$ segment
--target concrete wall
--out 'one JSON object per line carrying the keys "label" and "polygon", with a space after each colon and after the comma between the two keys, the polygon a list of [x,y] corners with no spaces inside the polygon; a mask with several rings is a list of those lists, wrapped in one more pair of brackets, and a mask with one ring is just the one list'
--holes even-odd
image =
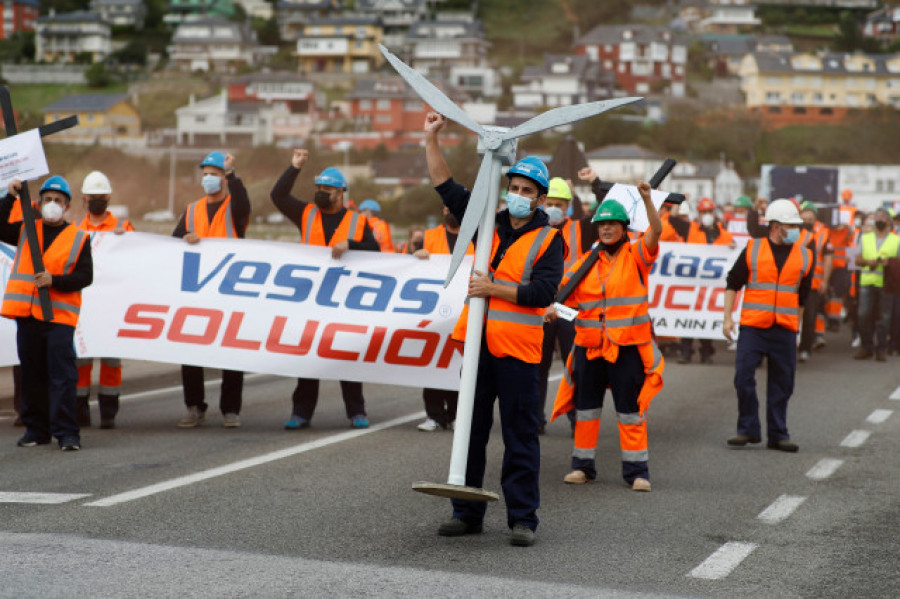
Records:
{"label": "concrete wall", "polygon": [[3,78],[9,83],[22,84],[87,84],[84,75],[85,65],[22,65],[10,63],[5,63],[0,66]]}

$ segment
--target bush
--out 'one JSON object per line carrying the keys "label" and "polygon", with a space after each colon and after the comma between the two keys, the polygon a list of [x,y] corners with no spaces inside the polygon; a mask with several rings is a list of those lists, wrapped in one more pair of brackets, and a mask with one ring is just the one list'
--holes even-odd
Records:
{"label": "bush", "polygon": [[94,88],[103,88],[109,85],[112,81],[112,75],[106,66],[104,62],[95,62],[85,69],[84,74],[86,80],[89,87]]}

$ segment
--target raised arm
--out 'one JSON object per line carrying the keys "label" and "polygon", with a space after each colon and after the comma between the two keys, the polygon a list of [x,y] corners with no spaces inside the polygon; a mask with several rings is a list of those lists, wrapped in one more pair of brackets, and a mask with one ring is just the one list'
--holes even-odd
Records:
{"label": "raised arm", "polygon": [[426,158],[428,168],[432,183],[436,187],[450,179],[452,175],[441,150],[438,138],[439,132],[445,128],[447,122],[445,117],[435,112],[430,112],[426,117],[424,125]]}
{"label": "raised arm", "polygon": [[648,218],[649,228],[646,232],[644,238],[644,243],[651,252],[654,252],[658,246],[659,238],[662,232],[662,223],[658,211],[654,205],[651,198],[651,189],[649,183],[641,181],[638,186],[638,189],[642,198]]}

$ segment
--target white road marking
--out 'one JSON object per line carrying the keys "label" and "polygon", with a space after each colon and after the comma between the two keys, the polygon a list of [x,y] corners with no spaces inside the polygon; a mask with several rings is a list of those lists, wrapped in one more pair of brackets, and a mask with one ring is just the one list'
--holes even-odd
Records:
{"label": "white road marking", "polygon": [[873,424],[880,424],[884,422],[893,414],[894,410],[884,409],[876,409],[866,418],[866,422]]}
{"label": "white road marking", "polygon": [[[147,397],[175,392],[183,390],[180,384],[175,386],[163,387],[146,391],[127,394],[120,396],[120,402],[126,402]],[[260,373],[251,373],[244,376],[245,381],[257,378],[271,375]],[[204,382],[205,387],[222,383],[222,379],[209,380]],[[93,406],[97,406],[97,400],[94,399],[89,402]]]}
{"label": "white road marking", "polygon": [[844,463],[841,459],[823,458],[805,474],[806,476],[814,480],[823,480],[829,477]]}
{"label": "white road marking", "polygon": [[900,387],[898,387],[889,397],[889,399],[894,400],[900,400]]}
{"label": "white road marking", "polygon": [[780,522],[790,516],[807,498],[803,496],[781,495],[771,504],[756,517],[767,524],[775,524]]}
{"label": "white road marking", "polygon": [[90,496],[90,494],[73,494],[53,493],[31,492],[0,492],[0,503],[17,503],[40,504],[60,504]]}
{"label": "white road marking", "polygon": [[420,419],[426,416],[425,412],[418,412],[373,425],[366,429],[360,429],[334,435],[240,461],[136,489],[83,504],[95,507],[107,507],[168,491],[264,464],[335,444]]}
{"label": "white road marking", "polygon": [[701,579],[716,580],[726,577],[747,557],[759,546],[755,543],[735,542],[728,542],[723,545],[702,563],[691,571],[688,576]]}
{"label": "white road marking", "polygon": [[839,446],[855,448],[859,447],[865,443],[871,434],[871,432],[866,430],[854,430],[845,437],[840,444]]}

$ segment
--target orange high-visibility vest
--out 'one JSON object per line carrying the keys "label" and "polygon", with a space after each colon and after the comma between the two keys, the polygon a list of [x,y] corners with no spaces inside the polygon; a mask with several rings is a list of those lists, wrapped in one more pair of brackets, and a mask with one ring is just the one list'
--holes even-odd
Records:
{"label": "orange high-visibility vest", "polygon": [[207,208],[209,201],[208,195],[190,204],[186,209],[185,218],[185,227],[188,232],[192,232],[201,238],[238,238],[235,228],[230,203],[230,195],[223,200],[210,223]]}
{"label": "orange high-visibility vest", "polygon": [[567,269],[583,254],[581,246],[582,243],[580,221],[573,219],[568,219],[562,224],[561,229],[564,241],[568,251],[567,255],[564,262],[564,268]]}
{"label": "orange high-visibility vest", "polygon": [[847,248],[854,245],[854,239],[849,227],[838,227],[830,230],[829,239],[834,249],[833,264],[834,268],[843,268],[847,266]]}
{"label": "orange high-visibility vest", "polygon": [[799,331],[799,290],[803,277],[808,274],[812,265],[812,253],[799,242],[795,242],[787,259],[780,272],[777,268],[768,238],[750,240],[746,249],[746,257],[749,275],[742,306],[740,324],[760,328],[769,328],[775,324],[795,332]]}
{"label": "orange high-visibility vest", "polygon": [[[40,306],[38,290],[34,282],[34,272],[31,252],[23,225],[19,238],[17,251],[0,310],[0,315],[10,318],[16,318],[32,316],[37,319],[47,321]],[[42,254],[45,271],[53,275],[71,274],[74,270],[77,260],[90,235],[68,223]],[[81,304],[81,291],[63,292],[50,286],[49,291],[53,313],[51,322],[68,325],[73,327],[77,325]],[[44,226],[43,220],[37,220],[35,224],[39,246],[43,248]]]}
{"label": "orange high-visibility vest", "polygon": [[395,249],[392,240],[390,226],[387,222],[375,216],[367,219],[374,236],[382,252],[394,252]]}
{"label": "orange high-visibility vest", "polygon": [[130,232],[134,232],[134,227],[127,219],[123,219],[120,224],[120,220],[107,210],[105,218],[102,222],[96,225],[92,223],[88,215],[77,225],[81,229],[90,232],[109,232],[119,229]]}
{"label": "orange high-visibility vest", "polygon": [[[445,225],[440,225],[425,231],[424,238],[423,249],[432,254],[452,254],[447,239],[447,230]],[[474,244],[470,241],[466,251],[466,255],[474,255]]]}
{"label": "orange high-visibility vest", "polygon": [[663,241],[678,242],[683,241],[670,221],[670,214],[667,213],[661,217],[663,228],[662,232],[659,238],[659,241]]}
{"label": "orange high-visibility vest", "polygon": [[[699,223],[692,221],[688,232],[687,243],[702,244],[708,244],[706,233],[701,228]],[[719,231],[719,235],[712,245],[730,245],[733,241],[732,235],[723,227],[721,223],[716,222],[716,226]]]}
{"label": "orange high-visibility vest", "polygon": [[[489,351],[496,357],[514,357],[526,363],[538,364],[541,360],[543,337],[543,315],[546,307],[535,307],[523,306],[495,297],[487,298],[485,334]],[[510,245],[496,269],[490,268],[494,283],[518,287],[530,283],[534,265],[543,255],[558,232],[553,227],[547,226],[524,233]],[[455,326],[452,338],[464,342],[468,316],[468,305],[466,305]],[[500,240],[495,229],[491,253],[492,259],[499,246]]]}
{"label": "orange high-visibility vest", "polygon": [[[602,347],[605,337],[617,345],[637,345],[650,342],[652,338],[651,321],[648,308],[647,285],[639,270],[638,260],[648,269],[654,260],[644,254],[643,240],[639,239],[633,242],[625,243],[612,259],[605,276],[601,276],[601,261],[609,262],[611,257],[602,253],[597,263],[584,277],[566,303],[576,303],[579,313],[574,322],[576,333],[575,344],[589,348]],[[565,285],[587,257],[583,256],[564,275],[561,285]]]}
{"label": "orange high-visibility vest", "polygon": [[331,247],[343,241],[362,241],[365,230],[367,219],[358,212],[349,210],[345,210],[342,220],[329,241],[326,243],[321,213],[315,204],[307,204],[304,208],[301,221],[302,227],[301,243],[310,245]]}

